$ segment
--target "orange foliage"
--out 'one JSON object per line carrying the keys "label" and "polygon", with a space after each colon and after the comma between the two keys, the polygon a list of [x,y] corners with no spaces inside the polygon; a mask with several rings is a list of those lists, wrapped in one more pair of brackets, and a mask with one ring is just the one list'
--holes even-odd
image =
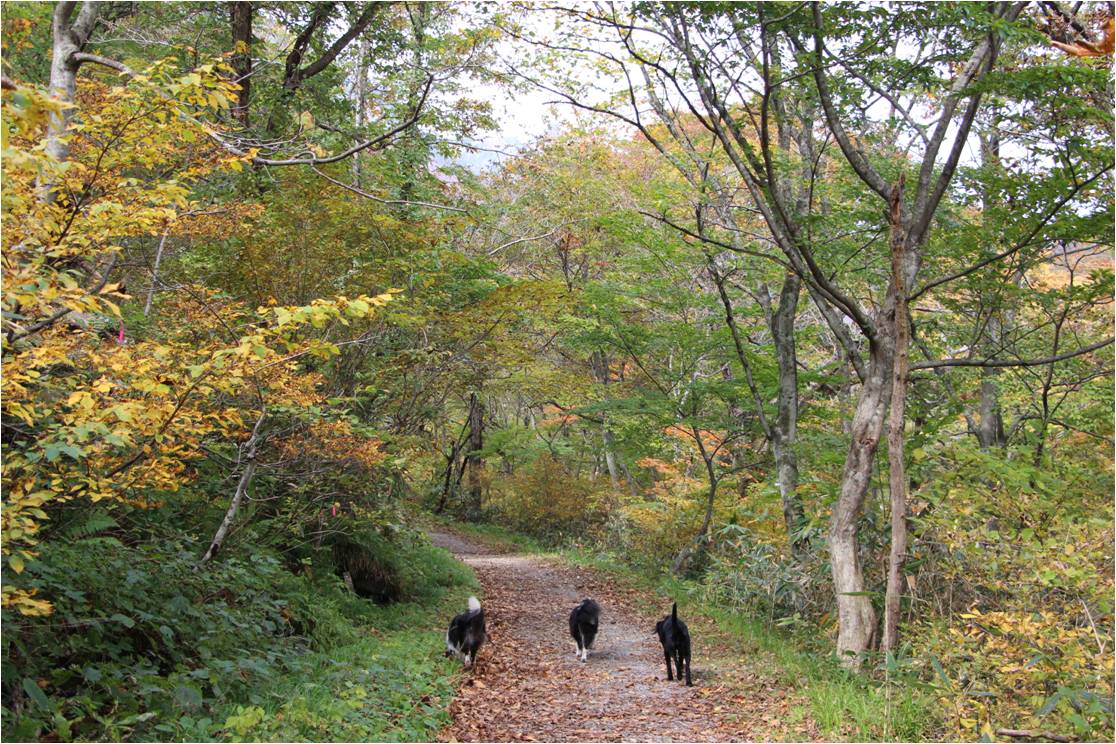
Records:
{"label": "orange foliage", "polygon": [[[694,437],[694,430],[676,425],[670,425],[663,429],[664,433],[673,438],[685,442],[695,453],[699,452]],[[711,453],[724,445],[725,441],[723,436],[708,430],[698,429],[697,433],[707,453]],[[723,459],[731,459],[730,450],[726,447],[719,452],[719,456]]]}
{"label": "orange foliage", "polygon": [[579,419],[576,415],[563,412],[561,409],[554,405],[546,405],[543,409],[544,417],[539,423],[540,428],[547,428],[575,423]]}
{"label": "orange foliage", "polygon": [[354,433],[350,424],[345,421],[330,421],[318,419],[311,423],[309,427],[279,442],[277,446],[280,452],[286,457],[293,458],[304,457],[308,454],[334,462],[348,462],[356,464],[366,469],[373,469],[387,458],[381,440]]}
{"label": "orange foliage", "polygon": [[1089,57],[1112,56],[1114,51],[1114,37],[1116,37],[1116,29],[1114,29],[1114,18],[1110,15],[1103,25],[1101,41],[1095,43],[1082,39],[1078,39],[1071,43],[1064,43],[1052,40],[1052,45],[1073,56],[1080,57]]}

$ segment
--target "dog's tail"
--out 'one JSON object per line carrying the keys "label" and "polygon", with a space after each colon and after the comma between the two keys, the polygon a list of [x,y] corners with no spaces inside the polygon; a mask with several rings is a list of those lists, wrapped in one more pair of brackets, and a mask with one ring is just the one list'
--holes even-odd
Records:
{"label": "dog's tail", "polygon": [[470,596],[467,603],[469,611],[477,611],[481,610],[481,605],[478,599],[474,596]]}
{"label": "dog's tail", "polygon": [[677,624],[677,604],[675,601],[672,606],[672,612],[671,616],[673,621]]}

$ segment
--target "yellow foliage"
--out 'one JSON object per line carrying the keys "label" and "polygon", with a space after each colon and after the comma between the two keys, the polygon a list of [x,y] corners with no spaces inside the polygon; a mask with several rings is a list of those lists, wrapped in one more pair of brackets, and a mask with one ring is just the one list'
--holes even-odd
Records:
{"label": "yellow foliage", "polygon": [[[950,625],[935,645],[952,650],[941,662],[953,681],[949,689],[942,690],[941,703],[945,709],[952,711],[958,733],[972,737],[979,728],[995,729],[1004,726],[1004,719],[1009,716],[1013,727],[1041,727],[1049,724],[1036,714],[1059,686],[1069,680],[1093,690],[1111,689],[1114,657],[1099,645],[1091,627],[1070,625],[1062,614],[1049,611],[981,611],[975,609],[957,616],[959,622]],[[927,633],[941,633],[940,627]]]}
{"label": "yellow foliage", "polygon": [[[668,462],[655,458],[647,457],[639,460],[636,465],[654,471],[654,481],[644,494],[636,497],[625,495],[620,498],[618,516],[625,525],[623,538],[629,549],[642,556],[662,562],[667,561],[693,540],[701,523],[708,493],[708,482],[703,478],[704,468],[694,468],[694,473],[687,473],[685,460]],[[731,513],[734,496],[730,489],[721,489],[714,505],[716,523],[727,521]],[[672,428],[680,443],[696,450],[692,438],[684,437],[685,431]]]}
{"label": "yellow foliage", "polygon": [[495,479],[490,489],[488,505],[500,513],[514,527],[533,534],[551,536],[564,531],[580,531],[603,518],[603,499],[594,484],[569,472],[563,463],[549,455],[537,458],[528,468],[518,470],[514,475]]}
{"label": "yellow foliage", "polygon": [[[234,88],[210,65],[176,80],[157,65],[131,86],[112,88],[90,83],[79,92],[69,160],[55,163],[37,143],[45,137],[46,115],[60,107],[30,88],[4,92],[3,302],[2,412],[12,434],[1,466],[4,486],[0,531],[5,567],[18,577],[34,549],[51,506],[76,499],[122,502],[139,507],[158,506],[158,494],[175,491],[192,479],[192,463],[205,455],[207,442],[244,439],[260,405],[306,406],[321,403],[320,377],[299,370],[298,358],[335,356],[339,345],[324,339],[324,331],[371,318],[395,293],[318,300],[306,306],[241,307],[197,286],[170,300],[176,323],[157,339],[107,340],[89,328],[99,318],[119,316],[120,288],[96,278],[107,273],[124,237],[161,235],[180,217],[196,210],[188,197],[192,180],[234,161],[206,143],[197,113],[226,107]],[[377,444],[338,429],[316,432],[370,466],[382,459]],[[50,613],[50,604],[6,577],[2,602],[28,616]]]}
{"label": "yellow foliage", "polygon": [[982,729],[1015,728],[1054,731],[1090,738],[1111,725],[1109,716],[1090,706],[1113,693],[1112,621],[1113,571],[1111,518],[1093,514],[1111,508],[1104,495],[1082,496],[1082,483],[1058,482],[1061,492],[1040,481],[1032,483],[1034,473],[1019,465],[964,450],[949,453],[955,471],[938,477],[916,505],[922,538],[918,568],[910,578],[913,596],[938,608],[941,616],[923,615],[911,624],[912,654],[941,663],[941,707],[951,713],[955,737],[979,739]]}

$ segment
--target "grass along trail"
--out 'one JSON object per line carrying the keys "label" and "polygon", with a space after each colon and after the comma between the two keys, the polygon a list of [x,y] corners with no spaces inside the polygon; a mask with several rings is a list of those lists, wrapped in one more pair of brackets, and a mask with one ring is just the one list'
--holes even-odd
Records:
{"label": "grass along trail", "polygon": [[[726,658],[722,649],[704,642],[701,623],[694,624],[693,687],[667,681],[662,651],[654,632],[654,623],[669,610],[670,598],[661,597],[662,614],[652,615],[640,610],[652,599],[591,569],[572,566],[559,559],[527,555],[439,529],[430,532],[431,540],[473,567],[484,589],[484,604],[490,640],[479,654],[477,667],[460,688],[451,706],[453,722],[441,735],[444,741],[717,741],[809,739],[818,737],[815,727],[789,710],[804,703],[763,674],[749,668],[746,659]],[[602,604],[601,631],[587,664],[576,659],[567,626],[569,610],[587,595]]]}

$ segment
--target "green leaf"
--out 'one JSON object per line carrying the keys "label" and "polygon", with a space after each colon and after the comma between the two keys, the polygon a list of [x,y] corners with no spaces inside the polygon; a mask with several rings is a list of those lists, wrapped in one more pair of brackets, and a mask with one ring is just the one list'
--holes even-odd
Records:
{"label": "green leaf", "polygon": [[1060,690],[1046,700],[1042,706],[1036,711],[1036,716],[1044,716],[1053,711],[1061,699],[1062,695]]}
{"label": "green leaf", "polygon": [[181,708],[186,709],[194,709],[202,706],[203,698],[201,692],[195,687],[188,685],[180,685],[175,690],[173,695],[175,703]]}
{"label": "green leaf", "polygon": [[22,680],[22,688],[35,704],[45,711],[49,711],[51,707],[49,700],[33,679],[26,677]]}
{"label": "green leaf", "polygon": [[127,628],[133,628],[135,625],[135,621],[131,618],[119,613],[115,613],[109,617],[109,621],[117,622]]}
{"label": "green leaf", "polygon": [[953,689],[953,684],[951,680],[947,675],[939,659],[935,656],[931,656],[930,660],[933,667],[948,689]]}

